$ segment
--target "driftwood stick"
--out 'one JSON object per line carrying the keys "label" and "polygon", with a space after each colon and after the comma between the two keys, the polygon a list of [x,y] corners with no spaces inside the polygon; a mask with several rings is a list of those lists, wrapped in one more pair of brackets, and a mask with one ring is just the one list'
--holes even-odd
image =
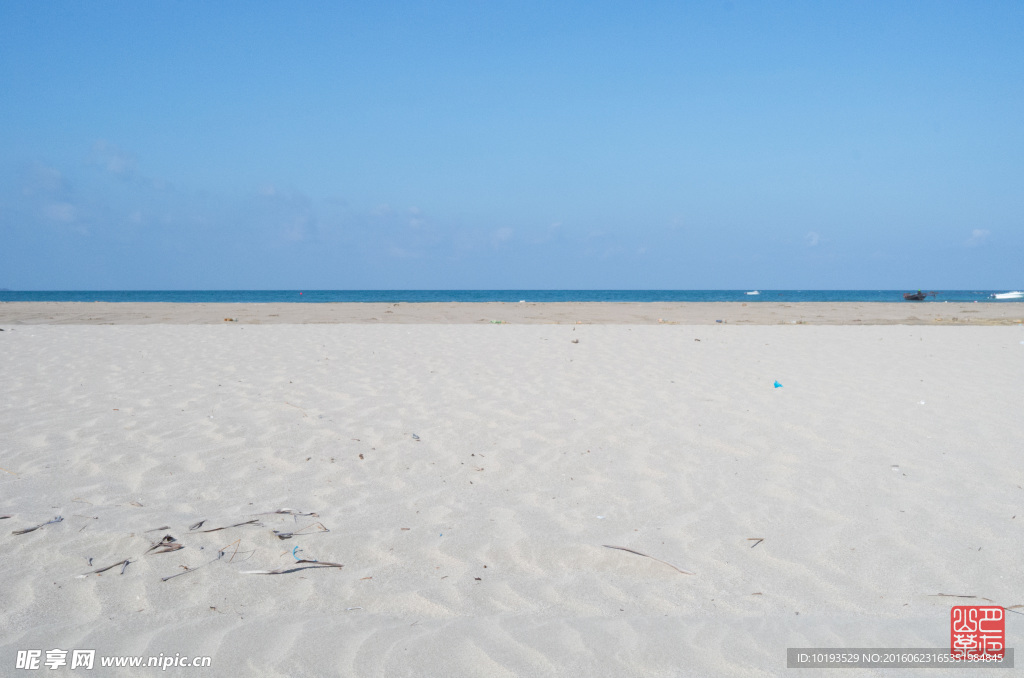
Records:
{"label": "driftwood stick", "polygon": [[342,564],[311,560],[302,559],[296,561],[293,565],[301,565],[298,567],[288,567],[275,570],[264,570],[242,571],[241,574],[257,574],[268,575],[287,574],[307,569],[330,568],[343,568]]}
{"label": "driftwood stick", "polygon": [[629,548],[619,546],[607,545],[603,545],[604,547],[623,551],[644,557],[649,558],[667,565],[679,572],[688,575],[694,575],[695,573],[690,571],[684,570],[668,562]]}

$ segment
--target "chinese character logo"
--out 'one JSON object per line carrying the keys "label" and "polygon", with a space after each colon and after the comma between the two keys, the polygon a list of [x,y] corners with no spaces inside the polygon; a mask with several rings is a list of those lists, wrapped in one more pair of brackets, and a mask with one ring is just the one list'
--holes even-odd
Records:
{"label": "chinese character logo", "polygon": [[42,654],[42,650],[18,650],[16,660],[16,668],[32,670],[38,669],[40,665],[40,658]]}
{"label": "chinese character logo", "polygon": [[68,651],[55,648],[55,649],[46,651],[46,658],[45,665],[51,670],[67,665],[67,658]]}
{"label": "chinese character logo", "polygon": [[79,650],[77,649],[72,651],[72,658],[71,669],[75,669],[79,667],[83,667],[89,670],[93,669],[95,650]]}
{"label": "chinese character logo", "polygon": [[[69,665],[67,656],[69,650],[54,649],[45,651],[45,661],[42,662],[43,650],[18,650],[15,669],[35,670],[40,669],[41,661],[48,669],[52,670]],[[76,650],[70,650],[72,657],[69,669],[83,668],[90,670],[94,667],[95,650]]]}
{"label": "chinese character logo", "polygon": [[958,657],[968,657],[984,655],[1003,657],[1005,645],[1005,617],[1003,608],[996,606],[956,606],[951,609],[951,654]]}

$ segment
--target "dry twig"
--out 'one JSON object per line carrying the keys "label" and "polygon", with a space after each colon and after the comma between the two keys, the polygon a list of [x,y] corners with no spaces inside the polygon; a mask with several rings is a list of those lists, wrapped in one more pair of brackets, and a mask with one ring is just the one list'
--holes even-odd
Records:
{"label": "dry twig", "polygon": [[39,529],[44,526],[61,522],[64,520],[61,516],[56,516],[53,520],[28,528],[13,531],[12,534],[16,535],[20,535],[28,533]]}
{"label": "dry twig", "polygon": [[635,554],[644,557],[649,558],[667,565],[683,574],[690,575],[694,575],[695,573],[680,568],[668,562],[640,552],[629,548],[610,545],[603,545],[604,547],[623,551]]}
{"label": "dry twig", "polygon": [[299,571],[307,569],[332,568],[343,568],[342,564],[333,563],[311,560],[302,559],[296,561],[293,565],[303,565],[300,567],[288,567],[275,570],[262,570],[244,571],[240,574],[255,574],[272,575],[293,573]]}

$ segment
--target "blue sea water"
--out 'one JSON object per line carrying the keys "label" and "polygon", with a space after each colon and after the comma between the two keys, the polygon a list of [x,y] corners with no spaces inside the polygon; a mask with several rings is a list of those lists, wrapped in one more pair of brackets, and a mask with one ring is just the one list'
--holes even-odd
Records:
{"label": "blue sea water", "polygon": [[[408,303],[457,302],[627,302],[902,302],[904,290],[759,290],[759,294],[749,294],[754,290],[245,290],[107,291],[0,291],[0,302],[37,301],[94,302],[253,303],[403,302]],[[1007,303],[1020,302],[1024,300],[995,300],[990,295],[1006,290],[942,290],[922,303],[950,301]]]}

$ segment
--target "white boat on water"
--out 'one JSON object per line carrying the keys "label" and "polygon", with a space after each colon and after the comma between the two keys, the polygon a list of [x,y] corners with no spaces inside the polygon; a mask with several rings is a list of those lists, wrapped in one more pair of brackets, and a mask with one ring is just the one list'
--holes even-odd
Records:
{"label": "white boat on water", "polygon": [[1009,292],[992,294],[991,297],[997,299],[1017,299],[1024,298],[1024,291],[1011,291]]}
{"label": "white boat on water", "polygon": [[747,295],[759,295],[760,293],[759,291],[755,290],[754,291],[750,291],[744,293]]}

